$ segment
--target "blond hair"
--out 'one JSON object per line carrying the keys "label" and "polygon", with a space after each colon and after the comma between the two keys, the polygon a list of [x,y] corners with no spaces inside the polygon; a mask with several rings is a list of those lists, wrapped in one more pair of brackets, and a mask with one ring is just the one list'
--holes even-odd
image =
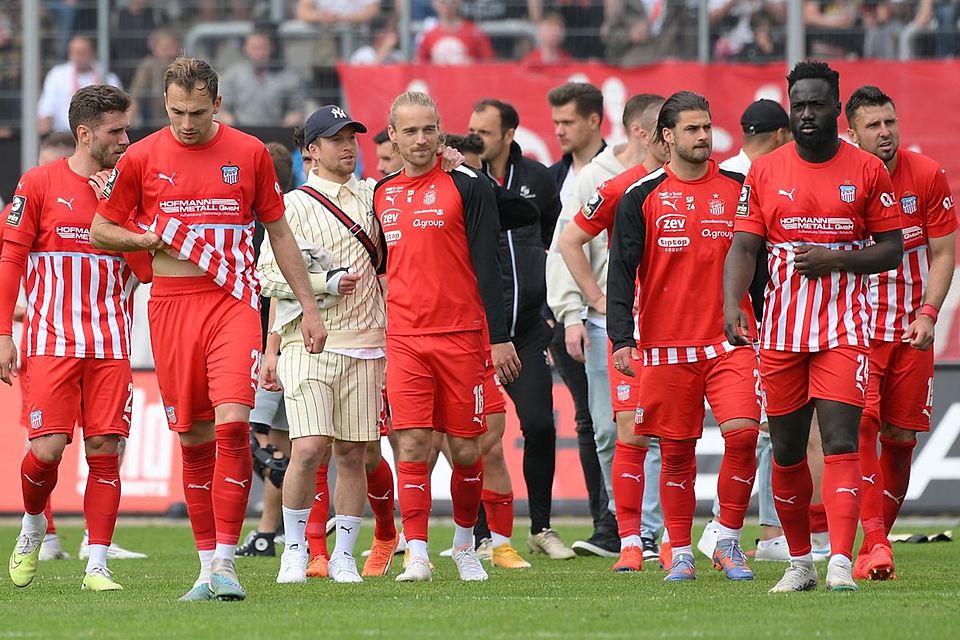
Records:
{"label": "blond hair", "polygon": [[396,128],[396,119],[399,108],[405,106],[417,106],[426,107],[432,109],[436,116],[438,124],[440,119],[438,110],[436,104],[430,96],[424,92],[414,91],[406,91],[395,98],[390,108],[389,123],[392,127]]}

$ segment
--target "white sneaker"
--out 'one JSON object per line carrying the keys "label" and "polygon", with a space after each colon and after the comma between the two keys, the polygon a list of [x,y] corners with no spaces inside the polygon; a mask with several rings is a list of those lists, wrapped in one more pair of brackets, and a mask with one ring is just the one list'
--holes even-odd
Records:
{"label": "white sneaker", "polygon": [[450,548],[445,549],[439,553],[440,558],[441,557],[453,557],[454,552],[454,548],[450,546]]}
{"label": "white sneaker", "polygon": [[549,528],[543,530],[539,533],[530,535],[527,542],[529,550],[533,553],[545,554],[550,558],[554,560],[567,560],[575,557],[576,553],[565,545],[555,530]]}
{"label": "white sneaker", "polygon": [[788,544],[784,535],[782,535],[771,539],[758,541],[755,556],[755,560],[760,561],[777,561],[790,562],[790,556]]}
{"label": "white sneaker", "polygon": [[719,533],[719,523],[715,520],[710,520],[706,525],[702,534],[697,544],[697,549],[705,556],[712,559],[714,551],[717,545]]}
{"label": "white sneaker", "polygon": [[276,580],[278,584],[284,584],[307,583],[306,571],[309,560],[309,556],[306,549],[296,549],[286,548],[282,554],[279,572]]}
{"label": "white sneaker", "polygon": [[412,556],[407,564],[404,571],[396,577],[396,582],[428,582],[432,580],[432,573],[428,560],[418,556]]}
{"label": "white sneaker", "polygon": [[769,593],[786,593],[815,590],[818,583],[818,577],[814,564],[800,561],[791,561],[789,566],[780,580],[774,587],[769,590]]}
{"label": "white sneaker", "polygon": [[476,551],[471,544],[465,547],[455,550],[453,558],[459,572],[460,579],[464,581],[486,581],[488,576],[481,563]]}
{"label": "white sneaker", "polygon": [[363,581],[357,569],[356,560],[351,556],[344,554],[330,558],[328,565],[328,575],[331,580],[337,583],[359,583]]}
{"label": "white sneaker", "polygon": [[[146,554],[127,550],[114,543],[108,547],[107,556],[107,560],[118,560],[141,559],[147,558]],[[88,535],[85,534],[79,549],[78,556],[79,560],[87,560],[89,557],[89,550]]]}
{"label": "white sneaker", "polygon": [[60,544],[59,538],[55,535],[48,534],[42,543],[39,557],[39,561],[60,560],[70,559],[70,554],[63,550]]}
{"label": "white sneaker", "polygon": [[857,591],[858,587],[852,576],[852,564],[850,559],[845,556],[837,554],[831,557],[828,564],[826,578],[826,586],[829,591]]}
{"label": "white sneaker", "polygon": [[476,554],[481,561],[492,562],[493,548],[492,540],[489,538],[485,538],[481,540],[479,545],[476,550]]}
{"label": "white sneaker", "polygon": [[826,561],[831,557],[831,550],[829,532],[811,533],[811,544],[812,546],[811,553],[815,562]]}

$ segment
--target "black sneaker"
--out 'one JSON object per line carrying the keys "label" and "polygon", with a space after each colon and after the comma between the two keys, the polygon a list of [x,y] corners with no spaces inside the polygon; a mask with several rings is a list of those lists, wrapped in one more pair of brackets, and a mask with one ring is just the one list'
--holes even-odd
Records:
{"label": "black sneaker", "polygon": [[654,538],[641,537],[644,562],[651,561],[658,561],[659,555],[659,548]]}
{"label": "black sneaker", "polygon": [[587,540],[579,540],[574,542],[571,547],[577,555],[586,556],[591,556],[608,557],[612,558],[619,557],[620,551],[620,543],[619,538],[615,536],[605,535],[600,532],[596,532]]}
{"label": "black sneaker", "polygon": [[256,531],[251,531],[245,539],[242,545],[238,546],[236,553],[237,556],[246,557],[252,557],[256,556],[267,557],[272,557],[276,556],[275,545],[275,533],[264,533]]}

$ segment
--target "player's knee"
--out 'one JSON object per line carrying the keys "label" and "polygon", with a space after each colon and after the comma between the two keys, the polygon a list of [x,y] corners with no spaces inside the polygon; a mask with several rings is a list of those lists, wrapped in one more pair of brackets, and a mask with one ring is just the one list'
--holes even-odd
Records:
{"label": "player's knee", "polygon": [[328,439],[324,437],[308,436],[293,440],[291,458],[293,463],[299,466],[315,469],[319,466],[329,462],[330,452],[330,444]]}
{"label": "player's knee", "polygon": [[822,441],[822,449],[824,455],[834,455],[857,452],[859,444],[859,429],[853,428],[842,428],[838,426],[828,429],[822,429],[821,437]]}
{"label": "player's knee", "polygon": [[85,454],[88,456],[95,455],[113,455],[119,453],[119,436],[115,435],[105,435],[103,436],[94,436],[84,439]]}
{"label": "player's knee", "polygon": [[338,469],[342,470],[348,468],[352,470],[358,470],[364,467],[365,453],[365,443],[359,442],[336,441],[333,446],[335,459]]}
{"label": "player's knee", "polygon": [[379,441],[371,441],[366,444],[364,455],[364,464],[366,472],[369,475],[376,471],[382,460],[382,453],[379,445]]}
{"label": "player's knee", "polygon": [[885,438],[899,442],[916,442],[916,432],[911,430],[901,428],[888,423],[882,423],[880,430],[881,435]]}
{"label": "player's knee", "polygon": [[450,438],[450,452],[453,464],[464,466],[474,465],[481,456],[481,452],[479,442],[475,439]]}
{"label": "player's knee", "polygon": [[30,446],[35,456],[41,461],[45,463],[60,462],[67,443],[67,437],[63,434],[52,434],[35,438],[30,441]]}

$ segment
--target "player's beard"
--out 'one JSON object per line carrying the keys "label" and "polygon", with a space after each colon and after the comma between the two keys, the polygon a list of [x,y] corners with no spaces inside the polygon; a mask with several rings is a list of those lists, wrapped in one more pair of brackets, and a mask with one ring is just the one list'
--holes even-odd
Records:
{"label": "player's beard", "polygon": [[832,119],[824,127],[817,123],[817,129],[811,134],[805,134],[799,129],[804,123],[791,124],[791,130],[796,144],[810,150],[818,150],[830,144],[838,138],[838,121]]}
{"label": "player's beard", "polygon": [[699,164],[705,162],[710,157],[712,150],[712,146],[684,148],[677,144],[676,151],[677,155],[683,160],[691,164]]}
{"label": "player's beard", "polygon": [[424,168],[431,165],[436,162],[437,150],[437,145],[428,145],[422,153],[420,148],[415,149],[412,147],[401,151],[398,147],[398,151],[406,163],[418,168]]}
{"label": "player's beard", "polygon": [[121,156],[126,149],[126,145],[115,146],[105,145],[101,145],[93,143],[90,149],[90,154],[100,165],[104,169],[111,169],[115,167]]}

